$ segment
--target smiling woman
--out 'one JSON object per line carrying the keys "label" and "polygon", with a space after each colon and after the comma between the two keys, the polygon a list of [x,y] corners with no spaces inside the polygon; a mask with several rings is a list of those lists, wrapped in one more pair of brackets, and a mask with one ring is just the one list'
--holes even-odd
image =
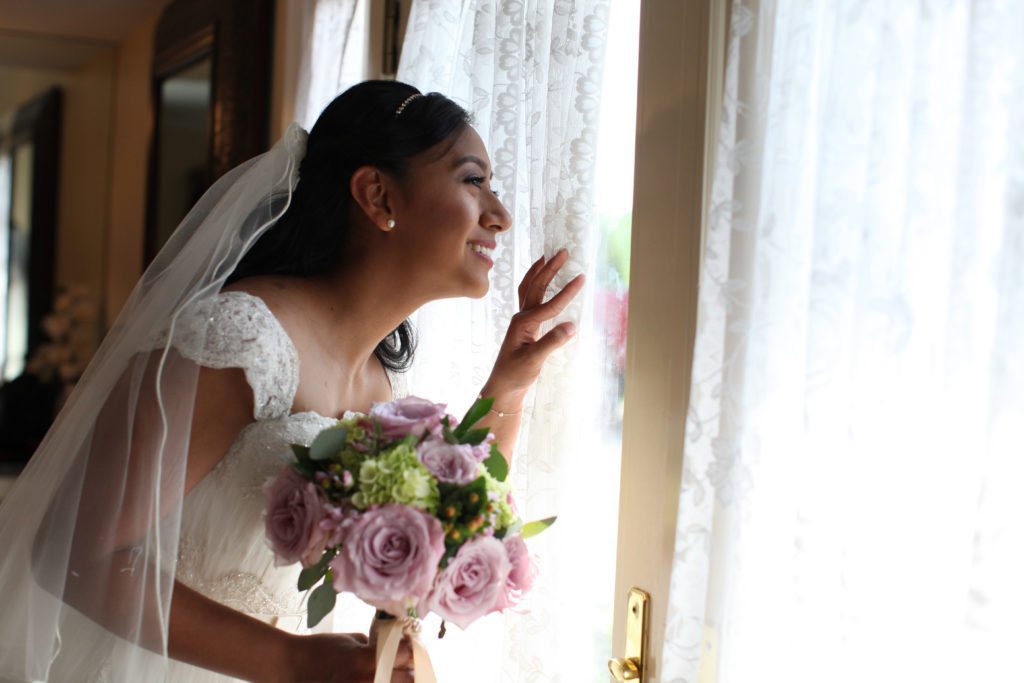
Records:
{"label": "smiling woman", "polygon": [[[220,681],[226,676],[254,680],[369,681],[374,675],[375,647],[359,634],[308,634],[301,624],[302,607],[295,589],[299,567],[278,567],[263,538],[261,483],[278,470],[290,443],[305,444],[347,410],[363,412],[403,391],[399,382],[414,353],[408,316],[427,300],[485,295],[492,264],[484,252],[510,224],[509,214],[490,188],[488,153],[463,109],[439,93],[423,95],[403,83],[371,81],[353,87],[328,106],[308,136],[296,126],[270,151],[231,171],[203,196],[148,269],[75,393],[0,514],[0,604],[0,679],[60,681],[104,676],[117,682],[150,679]],[[567,259],[562,253],[529,269],[520,288],[521,304],[481,393],[494,397],[497,419],[486,419],[507,458],[513,454],[522,402],[550,354],[573,336],[567,323],[541,334],[541,326],[559,314],[583,286],[579,278],[546,301],[546,290]],[[409,681],[407,652],[399,657],[394,680]]]}

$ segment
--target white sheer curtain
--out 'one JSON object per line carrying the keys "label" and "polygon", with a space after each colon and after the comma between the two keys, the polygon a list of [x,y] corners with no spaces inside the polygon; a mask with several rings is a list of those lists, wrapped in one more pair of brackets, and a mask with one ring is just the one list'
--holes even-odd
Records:
{"label": "white sheer curtain", "polygon": [[[514,218],[514,228],[499,238],[490,292],[487,299],[442,301],[425,308],[415,318],[420,344],[409,384],[413,393],[450,400],[456,412],[465,409],[485,381],[511,315],[517,308],[516,286],[532,260],[568,247],[571,259],[557,287],[579,272],[593,272],[598,243],[592,202],[600,91],[608,18],[607,0],[419,0],[413,3],[397,78],[426,91],[439,91],[462,103],[475,117],[475,127],[485,141],[494,167],[495,183]],[[595,600],[606,597],[585,589],[592,564],[614,562],[614,539],[593,509],[595,489],[587,483],[602,476],[589,461],[592,417],[600,414],[602,394],[584,382],[592,379],[592,291],[565,314],[579,323],[577,339],[551,359],[527,406],[512,475],[522,515],[527,518],[560,515],[555,528],[530,542],[541,559],[541,577],[531,596],[528,613],[484,619],[464,633],[454,629],[432,646],[443,680],[516,681],[591,681],[600,673],[593,665],[609,647],[591,630],[609,619],[593,614]]]}
{"label": "white sheer curtain", "polygon": [[338,94],[365,78],[365,31],[367,0],[288,0],[299,4],[289,8],[295,15],[296,28],[301,37],[302,50],[295,89],[295,121],[309,131],[320,113]]}
{"label": "white sheer curtain", "polygon": [[1024,661],[1018,653],[1024,628],[1024,457],[1024,136],[1024,3],[994,0],[762,2],[734,2],[723,117],[701,280],[699,319],[669,620],[660,680],[673,682],[1024,681]]}

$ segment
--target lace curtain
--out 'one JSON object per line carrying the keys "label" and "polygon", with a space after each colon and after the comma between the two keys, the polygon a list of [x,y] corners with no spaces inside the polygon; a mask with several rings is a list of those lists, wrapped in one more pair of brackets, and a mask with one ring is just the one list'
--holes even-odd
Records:
{"label": "lace curtain", "polygon": [[307,130],[310,129],[323,109],[339,94],[364,78],[364,67],[366,0],[289,0],[302,3],[288,9],[298,13],[294,20],[303,46],[296,84],[294,120]]}
{"label": "lace curtain", "polygon": [[1024,665],[1016,653],[1024,627],[1024,498],[1019,492],[1024,464],[1024,181],[1024,6],[1016,2],[945,0],[904,3],[857,1],[798,3],[747,0],[733,3],[723,116],[701,279],[698,331],[667,633],[660,680],[677,682],[818,681],[1020,681]]}
{"label": "lace curtain", "polygon": [[[499,237],[489,296],[483,300],[444,300],[425,307],[415,318],[420,344],[410,382],[411,393],[447,399],[458,413],[467,407],[485,381],[510,318],[517,308],[516,284],[534,259],[568,247],[571,259],[555,286],[562,286],[578,272],[592,273],[598,238],[592,202],[600,90],[609,9],[606,0],[418,0],[413,3],[397,77],[425,91],[440,91],[464,105],[471,113],[492,159],[495,185],[514,218],[514,229]],[[594,597],[577,589],[585,563],[609,561],[593,548],[605,548],[614,563],[614,539],[593,524],[582,476],[588,472],[587,421],[600,412],[600,395],[580,391],[591,341],[592,295],[590,291],[562,315],[579,322],[578,338],[552,357],[528,404],[511,474],[524,518],[560,515],[556,527],[530,542],[541,559],[541,578],[533,592],[528,613],[489,617],[463,633],[453,629],[433,646],[441,678],[455,680],[520,681],[590,681],[595,649],[607,657],[607,646],[589,632]],[[564,656],[568,652],[591,652],[578,662]]]}

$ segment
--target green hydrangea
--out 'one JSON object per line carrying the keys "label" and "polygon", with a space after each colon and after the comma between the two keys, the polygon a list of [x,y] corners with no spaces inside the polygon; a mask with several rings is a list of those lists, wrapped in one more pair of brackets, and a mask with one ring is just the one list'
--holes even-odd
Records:
{"label": "green hydrangea", "polygon": [[361,510],[375,504],[399,503],[415,507],[435,515],[438,506],[439,496],[437,481],[419,460],[413,447],[403,443],[376,458],[367,459],[360,465],[358,473],[359,491],[352,497],[352,503]]}
{"label": "green hydrangea", "polygon": [[338,421],[337,426],[345,429],[346,435],[344,445],[335,458],[346,469],[355,475],[368,455],[367,451],[370,443],[366,429],[361,423],[362,418],[357,416],[351,418]]}
{"label": "green hydrangea", "polygon": [[508,527],[515,521],[516,517],[508,500],[511,487],[508,482],[502,482],[494,478],[485,468],[481,467],[481,473],[484,477],[489,499],[494,506],[493,519],[493,525],[498,529],[503,529]]}

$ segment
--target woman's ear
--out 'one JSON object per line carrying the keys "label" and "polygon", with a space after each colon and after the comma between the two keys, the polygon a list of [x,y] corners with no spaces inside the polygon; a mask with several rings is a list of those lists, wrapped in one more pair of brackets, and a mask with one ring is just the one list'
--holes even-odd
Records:
{"label": "woman's ear", "polygon": [[372,166],[361,166],[353,174],[350,181],[350,191],[355,202],[363,211],[373,225],[385,232],[389,230],[389,219],[394,226],[395,215],[392,208],[390,195],[391,189],[390,179],[378,169]]}

